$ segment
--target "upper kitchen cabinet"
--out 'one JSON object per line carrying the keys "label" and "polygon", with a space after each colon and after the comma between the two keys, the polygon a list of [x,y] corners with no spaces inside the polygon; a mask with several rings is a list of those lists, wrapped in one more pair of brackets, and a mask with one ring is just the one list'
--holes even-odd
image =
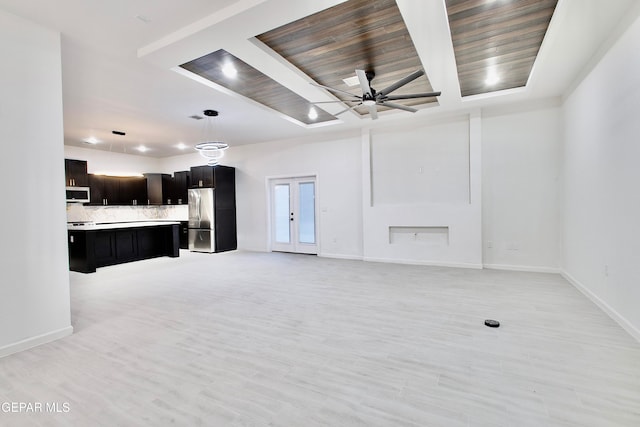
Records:
{"label": "upper kitchen cabinet", "polygon": [[72,187],[78,186],[79,187],[85,187],[89,186],[88,176],[87,169],[87,162],[82,160],[69,159],[65,159],[65,186]]}
{"label": "upper kitchen cabinet", "polygon": [[215,188],[214,166],[195,166],[190,168],[190,188]]}
{"label": "upper kitchen cabinet", "polygon": [[147,191],[147,182],[145,177],[119,177],[89,174],[89,184],[91,191],[91,205],[144,205],[148,204]]}
{"label": "upper kitchen cabinet", "polygon": [[230,174],[235,176],[235,169],[228,166],[217,165],[215,166],[199,166],[191,167],[190,174],[190,188],[217,188],[220,184],[224,185],[224,183],[218,183],[218,179],[226,179]]}
{"label": "upper kitchen cabinet", "polygon": [[173,183],[173,187],[171,192],[173,204],[187,204],[188,196],[188,189],[190,186],[190,171],[178,171],[174,172]]}
{"label": "upper kitchen cabinet", "polygon": [[119,177],[120,183],[118,198],[119,202],[118,204],[125,205],[146,205],[149,203],[147,189],[147,181],[145,177]]}
{"label": "upper kitchen cabinet", "polygon": [[173,200],[172,199],[173,195],[171,193],[173,186],[173,179],[170,174],[152,173],[144,174],[147,181],[147,197],[149,205],[157,205],[172,204]]}

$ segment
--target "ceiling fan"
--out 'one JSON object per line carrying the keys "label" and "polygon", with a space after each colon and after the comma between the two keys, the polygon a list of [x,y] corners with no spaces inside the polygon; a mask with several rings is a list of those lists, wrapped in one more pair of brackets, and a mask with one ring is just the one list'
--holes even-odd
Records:
{"label": "ceiling fan", "polygon": [[389,95],[394,91],[423,75],[425,70],[418,70],[382,90],[377,91],[371,87],[371,82],[375,76],[374,71],[355,70],[362,92],[361,97],[339,89],[313,83],[312,84],[338,94],[347,95],[349,99],[338,101],[334,101],[314,102],[313,104],[340,102],[357,103],[335,114],[336,116],[343,113],[354,109],[363,105],[367,107],[370,115],[373,120],[378,119],[377,106],[382,106],[416,113],[416,109],[390,101],[440,96],[441,92],[418,93],[399,95]]}

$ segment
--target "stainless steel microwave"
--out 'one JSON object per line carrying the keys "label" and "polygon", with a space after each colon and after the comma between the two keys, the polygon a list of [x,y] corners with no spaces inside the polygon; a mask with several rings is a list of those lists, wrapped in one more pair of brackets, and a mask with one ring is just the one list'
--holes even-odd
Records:
{"label": "stainless steel microwave", "polygon": [[71,186],[66,188],[66,203],[90,203],[90,187],[79,187]]}

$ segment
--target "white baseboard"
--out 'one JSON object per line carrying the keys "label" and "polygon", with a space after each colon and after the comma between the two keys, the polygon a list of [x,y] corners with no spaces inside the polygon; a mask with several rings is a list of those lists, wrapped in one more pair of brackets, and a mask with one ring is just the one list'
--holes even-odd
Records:
{"label": "white baseboard", "polygon": [[362,261],[363,257],[362,256],[352,255],[339,254],[323,253],[318,253],[317,255],[318,257],[331,258],[338,259],[355,260]]}
{"label": "white baseboard", "polygon": [[640,329],[637,328],[608,304],[594,293],[564,270],[562,270],[561,275],[571,284],[588,298],[608,315],[635,339],[640,342]]}
{"label": "white baseboard", "polygon": [[51,342],[70,335],[73,333],[73,326],[68,326],[68,327],[54,331],[49,332],[38,336],[28,338],[24,340],[15,343],[0,347],[0,358],[22,351],[44,344]]}
{"label": "white baseboard", "polygon": [[503,270],[514,271],[528,272],[547,273],[560,274],[561,272],[560,268],[547,267],[531,266],[512,265],[496,264],[483,264],[483,267],[487,269]]}
{"label": "white baseboard", "polygon": [[364,261],[372,262],[391,263],[397,264],[418,265],[431,266],[442,267],[463,268],[478,269],[482,269],[483,265],[474,263],[459,263],[449,262],[429,261],[415,260],[399,259],[379,258],[367,257],[363,257]]}

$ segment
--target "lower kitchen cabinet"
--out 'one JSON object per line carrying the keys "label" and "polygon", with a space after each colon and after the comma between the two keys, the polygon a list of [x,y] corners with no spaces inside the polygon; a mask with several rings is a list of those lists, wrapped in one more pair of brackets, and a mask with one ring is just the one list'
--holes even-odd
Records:
{"label": "lower kitchen cabinet", "polygon": [[180,245],[180,228],[179,224],[160,225],[133,227],[129,226],[121,228],[81,230],[68,230],[69,270],[85,273],[95,272],[96,268],[106,266],[162,256],[178,257]]}
{"label": "lower kitchen cabinet", "polygon": [[188,221],[181,221],[180,226],[179,232],[180,234],[179,241],[180,241],[179,245],[180,249],[188,249]]}
{"label": "lower kitchen cabinet", "polygon": [[150,233],[155,234],[153,230],[134,229],[115,230],[116,256],[116,260],[120,262],[126,262],[136,260],[138,257],[138,241],[139,239],[143,241],[148,239],[146,233]]}
{"label": "lower kitchen cabinet", "polygon": [[[81,241],[84,241],[86,245],[92,245],[94,248],[94,254],[95,264],[98,265],[103,266],[115,264],[117,259],[116,252],[115,233],[111,230],[107,231],[100,231],[86,237]],[[82,250],[76,255],[82,257],[83,255]],[[70,239],[69,245],[74,242]],[[74,235],[78,235],[77,231]],[[71,251],[70,253],[70,259],[71,257]]]}

